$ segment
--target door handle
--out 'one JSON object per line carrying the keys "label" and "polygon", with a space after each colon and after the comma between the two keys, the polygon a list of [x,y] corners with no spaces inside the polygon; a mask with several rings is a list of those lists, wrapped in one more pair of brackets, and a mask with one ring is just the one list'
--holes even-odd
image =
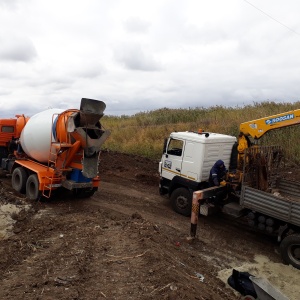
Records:
{"label": "door handle", "polygon": [[176,168],[176,171],[180,172],[181,170],[178,168]]}

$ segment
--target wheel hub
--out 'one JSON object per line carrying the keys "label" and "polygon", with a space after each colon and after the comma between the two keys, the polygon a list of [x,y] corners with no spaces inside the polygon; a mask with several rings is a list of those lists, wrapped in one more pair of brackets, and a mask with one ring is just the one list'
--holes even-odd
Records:
{"label": "wheel hub", "polygon": [[300,263],[300,245],[298,244],[293,244],[289,246],[288,251],[289,256],[291,260],[298,264]]}
{"label": "wheel hub", "polygon": [[179,196],[177,199],[177,206],[182,209],[186,208],[188,204],[188,202],[187,198],[183,196]]}

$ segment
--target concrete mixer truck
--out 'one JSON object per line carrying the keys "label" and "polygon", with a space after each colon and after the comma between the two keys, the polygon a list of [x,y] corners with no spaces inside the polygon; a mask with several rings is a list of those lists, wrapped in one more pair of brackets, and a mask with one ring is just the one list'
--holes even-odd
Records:
{"label": "concrete mixer truck", "polygon": [[16,115],[16,119],[0,119],[0,148],[1,168],[11,174],[12,188],[21,193],[25,193],[28,199],[37,200],[42,196],[50,199],[52,191],[62,188],[72,191],[74,196],[83,198],[92,196],[99,187],[98,165],[101,146],[111,133],[102,127],[100,121],[106,106],[104,102],[92,99],[82,98],[79,110],[75,109],[64,110],[60,109],[49,109],[28,118],[23,115]]}

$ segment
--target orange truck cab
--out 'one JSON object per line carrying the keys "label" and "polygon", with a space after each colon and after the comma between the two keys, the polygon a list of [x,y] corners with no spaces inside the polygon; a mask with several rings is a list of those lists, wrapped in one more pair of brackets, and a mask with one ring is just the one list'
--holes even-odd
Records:
{"label": "orange truck cab", "polygon": [[3,157],[4,158],[8,157],[9,153],[13,153],[13,152],[17,147],[17,143],[15,142],[19,139],[21,132],[29,118],[24,116],[25,115],[16,115],[16,118],[4,119],[0,119],[0,163]]}

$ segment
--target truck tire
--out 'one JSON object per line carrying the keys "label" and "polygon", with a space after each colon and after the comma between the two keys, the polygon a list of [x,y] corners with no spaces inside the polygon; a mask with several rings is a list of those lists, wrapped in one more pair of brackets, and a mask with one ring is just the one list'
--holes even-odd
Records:
{"label": "truck tire", "polygon": [[300,269],[300,234],[291,234],[293,235],[286,236],[282,241],[280,245],[280,250],[283,261],[287,264],[291,264],[293,266],[298,269]]}
{"label": "truck tire", "polygon": [[41,194],[41,193],[39,190],[39,183],[38,178],[36,174],[33,174],[29,176],[26,183],[26,197],[31,200],[37,200],[40,198]]}
{"label": "truck tire", "polygon": [[190,216],[191,214],[192,200],[192,194],[188,189],[184,188],[181,187],[174,190],[171,195],[171,201],[172,207],[176,212],[185,216]]}
{"label": "truck tire", "polygon": [[13,171],[12,176],[12,186],[14,190],[21,193],[25,193],[26,189],[26,184],[28,177],[28,175],[26,171],[23,167],[18,167]]}

